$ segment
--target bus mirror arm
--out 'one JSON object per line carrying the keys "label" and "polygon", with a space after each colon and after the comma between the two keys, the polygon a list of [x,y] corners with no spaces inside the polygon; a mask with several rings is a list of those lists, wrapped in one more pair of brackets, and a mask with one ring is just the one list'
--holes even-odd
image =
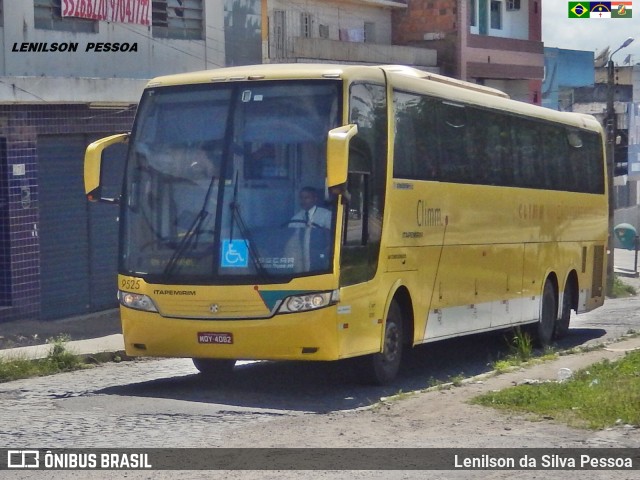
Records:
{"label": "bus mirror arm", "polygon": [[349,149],[350,139],[358,133],[358,128],[356,124],[348,124],[329,131],[327,141],[327,185],[329,189],[340,187],[344,188],[347,181]]}
{"label": "bus mirror arm", "polygon": [[89,201],[96,202],[98,201],[106,203],[119,203],[119,198],[103,198],[101,192],[101,178],[102,156],[105,149],[112,145],[127,142],[129,138],[129,133],[124,133],[102,138],[90,144],[85,151],[84,166],[84,175],[85,193]]}

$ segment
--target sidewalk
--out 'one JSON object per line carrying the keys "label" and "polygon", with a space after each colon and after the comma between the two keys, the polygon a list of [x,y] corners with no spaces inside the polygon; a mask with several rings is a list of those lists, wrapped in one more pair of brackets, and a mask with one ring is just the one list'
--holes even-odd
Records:
{"label": "sidewalk", "polygon": [[[114,352],[124,351],[124,342],[122,334],[115,334],[92,339],[70,341],[65,344],[66,349],[73,354],[82,355],[92,355],[105,352],[109,353]],[[28,358],[33,359],[43,358],[47,356],[52,346],[51,344],[41,344],[37,345],[5,349],[0,350],[0,359],[24,359]]]}
{"label": "sidewalk", "polygon": [[30,320],[22,320],[0,323],[0,358],[5,358],[9,356],[39,358],[46,356],[49,351],[50,345],[46,344],[48,339],[64,336],[69,338],[68,347],[75,353],[84,355],[109,351],[120,351],[124,349],[118,309],[114,309],[95,313],[57,320],[40,321]]}
{"label": "sidewalk", "polygon": [[[626,277],[625,282],[629,278],[638,278],[640,273],[636,270],[634,270],[635,262],[635,251],[615,248],[614,253],[614,272],[622,277]],[[640,252],[639,254],[638,266],[640,269]],[[631,284],[638,289],[638,285],[627,282]]]}

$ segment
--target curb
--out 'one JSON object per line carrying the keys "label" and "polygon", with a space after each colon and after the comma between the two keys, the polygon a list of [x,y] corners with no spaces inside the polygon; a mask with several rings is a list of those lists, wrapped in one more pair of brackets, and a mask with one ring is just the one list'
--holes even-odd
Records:
{"label": "curb", "polygon": [[[125,348],[122,334],[115,334],[108,336],[90,339],[65,342],[65,346],[68,351],[79,356],[83,357],[108,353],[114,354],[120,352],[124,352]],[[47,357],[53,345],[51,344],[37,345],[0,350],[0,360],[23,359],[39,359]]]}

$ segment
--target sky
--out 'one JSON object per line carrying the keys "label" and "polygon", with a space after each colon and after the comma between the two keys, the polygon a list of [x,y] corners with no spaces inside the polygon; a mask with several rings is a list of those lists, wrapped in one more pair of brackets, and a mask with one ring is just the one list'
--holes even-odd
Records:
{"label": "sky", "polygon": [[629,53],[633,64],[640,63],[640,0],[633,0],[633,19],[568,19],[568,0],[542,0],[542,37],[545,47],[551,47],[598,52],[608,46],[612,47],[611,52],[619,47],[629,37],[634,37],[635,41],[612,57],[617,64],[621,64]]}

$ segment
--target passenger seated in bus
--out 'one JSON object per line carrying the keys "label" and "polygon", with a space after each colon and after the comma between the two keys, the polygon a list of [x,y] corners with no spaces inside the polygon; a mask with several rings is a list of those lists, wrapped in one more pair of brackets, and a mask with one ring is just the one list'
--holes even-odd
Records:
{"label": "passenger seated in bus", "polygon": [[329,234],[332,222],[332,214],[328,209],[318,206],[319,196],[315,188],[307,186],[301,189],[299,195],[299,204],[301,208],[290,220],[288,226],[297,230],[287,243],[286,252],[295,259],[296,271],[304,271],[319,270],[328,268],[328,260]]}

